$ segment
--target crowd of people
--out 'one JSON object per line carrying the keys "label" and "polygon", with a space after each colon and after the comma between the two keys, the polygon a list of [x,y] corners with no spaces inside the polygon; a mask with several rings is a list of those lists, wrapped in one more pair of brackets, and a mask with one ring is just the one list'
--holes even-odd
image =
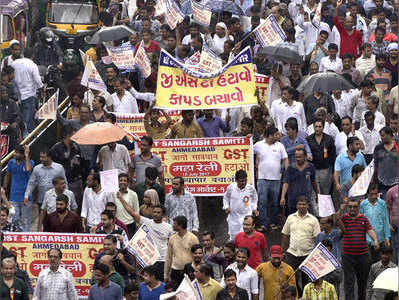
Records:
{"label": "crowd of people", "polygon": [[[373,282],[384,270],[397,266],[399,250],[399,107],[398,80],[399,63],[398,26],[399,1],[377,0],[355,1],[332,0],[322,1],[320,20],[316,22],[319,0],[295,1],[234,1],[244,14],[240,17],[227,11],[213,13],[210,28],[195,24],[186,2],[177,2],[187,17],[172,30],[163,15],[155,16],[157,2],[138,0],[135,16],[128,18],[128,0],[105,1],[100,17],[104,27],[125,24],[135,32],[124,40],[102,43],[86,49],[85,55],[93,61],[108,90],[99,91],[80,85],[84,65],[66,85],[71,104],[65,116],[57,113],[57,119],[62,126],[62,138],[39,149],[40,161],[32,161],[29,147],[18,143],[35,128],[38,99],[45,94],[38,66],[54,65],[63,71],[62,52],[51,29],[41,30],[42,36],[33,48],[23,46],[22,41],[13,40],[1,64],[0,113],[3,134],[8,136],[14,155],[9,161],[2,183],[0,217],[1,299],[78,299],[72,274],[61,266],[62,250],[48,250],[49,267],[41,271],[33,290],[28,273],[18,267],[17,256],[1,244],[8,232],[44,232],[105,234],[103,249],[95,258],[90,299],[158,300],[161,294],[175,291],[185,277],[197,281],[204,300],[344,299],[398,299],[397,293],[372,289]],[[156,108],[155,98],[159,56],[161,49],[185,64],[192,54],[208,46],[226,65],[232,56],[250,45],[255,71],[269,77],[267,101],[258,96],[258,105],[225,109],[183,110],[179,121],[173,121],[167,112]],[[255,168],[255,183],[248,182],[249,174],[242,169],[236,172],[223,197],[209,197],[205,200],[222,203],[229,241],[212,231],[200,230],[208,225],[198,215],[197,204],[205,198],[196,198],[187,190],[183,177],[168,178],[173,190],[166,194],[163,160],[152,151],[153,140],[213,137],[246,136],[252,137]],[[86,125],[95,122],[117,123],[117,113],[144,113],[145,136],[140,141],[139,151],[130,158],[129,151],[135,149],[135,143],[126,138],[104,145],[79,145],[71,140],[72,135]],[[270,15],[274,16],[287,38],[279,47],[287,47],[297,52],[303,62],[280,61],[266,55],[252,31]],[[320,242],[336,257],[342,267],[312,282],[298,267]],[[131,47],[134,54],[141,44],[151,61],[151,75],[145,79],[140,67],[121,71],[111,61],[106,47],[111,45]],[[142,223],[146,225],[161,258],[153,265],[140,269],[135,258],[125,247]],[[346,90],[300,92],[296,89],[310,75],[331,71],[341,75],[354,88]],[[119,191],[114,193],[107,192],[102,188],[99,171],[118,169]],[[371,163],[374,170],[367,193],[353,197],[350,189]],[[330,195],[336,212],[326,217],[319,217],[319,196]],[[32,216],[35,206],[40,210],[36,221]]]}

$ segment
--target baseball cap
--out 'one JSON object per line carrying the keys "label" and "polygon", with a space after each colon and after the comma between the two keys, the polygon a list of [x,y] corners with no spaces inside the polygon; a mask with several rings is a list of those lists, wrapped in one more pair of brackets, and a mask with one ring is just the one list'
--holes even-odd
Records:
{"label": "baseball cap", "polygon": [[282,258],[283,255],[281,246],[277,245],[273,245],[270,249],[270,256],[274,258],[274,257],[278,258]]}

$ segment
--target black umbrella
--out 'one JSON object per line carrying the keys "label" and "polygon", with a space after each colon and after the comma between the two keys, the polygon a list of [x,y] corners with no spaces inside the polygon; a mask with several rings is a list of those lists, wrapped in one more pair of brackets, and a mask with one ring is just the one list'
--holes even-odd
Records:
{"label": "black umbrella", "polygon": [[214,1],[208,1],[204,4],[210,8],[212,12],[217,12],[215,13],[222,12],[229,12],[235,15],[237,15],[241,16],[245,15],[244,11],[235,3],[231,1],[221,0],[218,0]]}
{"label": "black umbrella", "polygon": [[292,47],[283,45],[279,45],[281,46],[268,46],[259,50],[260,52],[261,53],[270,56],[276,60],[279,60],[284,62],[289,63],[301,64],[303,61],[302,57],[299,54],[297,50]]}
{"label": "black umbrella", "polygon": [[343,76],[334,72],[326,72],[324,73],[317,73],[309,77],[300,84],[297,89],[299,92],[306,93],[320,92],[323,93],[330,92],[336,90],[347,90],[355,88],[351,83],[346,80]]}
{"label": "black umbrella", "polygon": [[105,27],[104,27],[97,31],[91,38],[89,37],[86,38],[86,42],[89,44],[99,44],[103,42],[107,42],[117,40],[119,40],[129,36],[135,32],[128,27],[124,25],[117,25],[119,26]]}

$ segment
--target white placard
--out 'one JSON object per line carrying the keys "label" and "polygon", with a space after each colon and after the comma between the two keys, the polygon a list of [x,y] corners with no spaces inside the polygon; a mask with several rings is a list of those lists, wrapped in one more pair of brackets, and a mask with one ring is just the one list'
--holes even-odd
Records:
{"label": "white placard", "polygon": [[333,204],[331,195],[326,195],[318,194],[318,204],[319,216],[322,217],[327,217],[333,215],[335,212],[334,206]]}
{"label": "white placard", "polygon": [[112,170],[101,171],[100,174],[100,180],[102,189],[106,192],[117,192],[119,189],[118,170],[116,169],[110,169]]}

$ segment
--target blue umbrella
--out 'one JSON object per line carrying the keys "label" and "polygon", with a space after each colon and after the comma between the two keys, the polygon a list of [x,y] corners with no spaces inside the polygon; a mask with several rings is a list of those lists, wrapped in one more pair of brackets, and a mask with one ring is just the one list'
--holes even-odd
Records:
{"label": "blue umbrella", "polygon": [[235,2],[223,0],[219,0],[213,1],[211,0],[206,3],[209,8],[210,8],[212,12],[229,12],[235,15],[237,15],[241,16],[245,15],[244,11]]}

